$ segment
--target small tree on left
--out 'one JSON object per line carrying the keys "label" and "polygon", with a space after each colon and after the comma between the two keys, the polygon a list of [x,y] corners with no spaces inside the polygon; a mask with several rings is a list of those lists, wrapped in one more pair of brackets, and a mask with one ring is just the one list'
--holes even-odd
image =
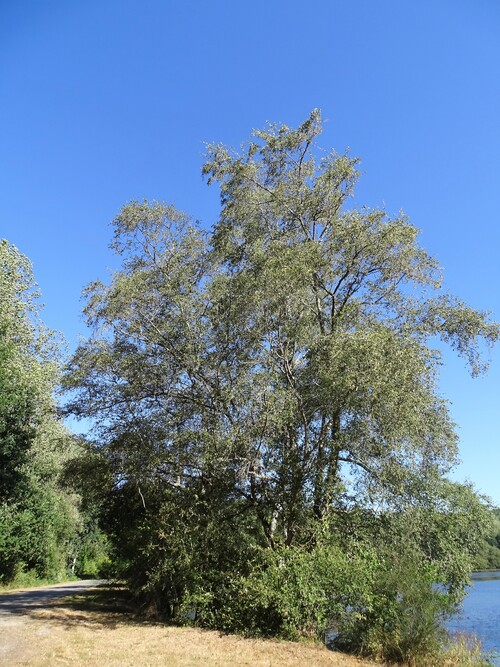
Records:
{"label": "small tree on left", "polygon": [[7,583],[26,570],[31,570],[38,577],[57,578],[63,575],[74,550],[81,522],[78,506],[79,498],[61,485],[61,475],[65,461],[71,456],[74,445],[71,437],[57,417],[53,393],[58,381],[59,367],[59,346],[57,336],[44,326],[40,318],[39,294],[33,275],[30,261],[6,240],[0,240],[0,583]]}

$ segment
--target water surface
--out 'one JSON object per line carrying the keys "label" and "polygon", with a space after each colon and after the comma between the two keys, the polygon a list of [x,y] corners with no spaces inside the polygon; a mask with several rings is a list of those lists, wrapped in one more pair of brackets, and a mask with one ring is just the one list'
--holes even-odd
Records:
{"label": "water surface", "polygon": [[490,654],[495,665],[500,665],[500,570],[490,572],[477,572],[472,574],[472,584],[463,603],[461,612],[447,623],[448,629],[453,633],[475,634],[481,642],[486,652]]}

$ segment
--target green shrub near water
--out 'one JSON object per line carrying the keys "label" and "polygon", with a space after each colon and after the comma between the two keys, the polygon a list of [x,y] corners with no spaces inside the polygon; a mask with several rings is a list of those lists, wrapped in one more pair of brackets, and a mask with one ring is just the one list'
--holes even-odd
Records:
{"label": "green shrub near water", "polygon": [[371,593],[377,569],[376,556],[369,550],[358,556],[348,556],[339,549],[323,547],[309,552],[299,548],[285,548],[270,552],[262,552],[260,563],[256,564],[248,577],[226,572],[224,577],[225,585],[214,587],[209,593],[205,586],[193,595],[186,597],[185,606],[196,605],[196,621],[202,625],[256,636],[279,636],[289,639],[296,639],[306,636],[322,639],[340,622],[345,622],[346,608],[351,607],[351,614],[357,614],[355,610],[366,609],[371,606]]}
{"label": "green shrub near water", "polygon": [[278,636],[294,640],[307,636],[319,639],[338,649],[387,661],[410,663],[418,658],[437,659],[447,637],[441,623],[454,608],[448,596],[436,589],[436,569],[409,555],[397,556],[390,560],[383,559],[372,549],[366,546],[357,553],[349,555],[337,548],[319,548],[309,552],[299,549],[284,549],[268,554],[264,562],[247,577],[226,575],[223,586],[211,591],[201,590],[185,597],[185,609],[196,609],[196,622],[203,626],[258,636]]}

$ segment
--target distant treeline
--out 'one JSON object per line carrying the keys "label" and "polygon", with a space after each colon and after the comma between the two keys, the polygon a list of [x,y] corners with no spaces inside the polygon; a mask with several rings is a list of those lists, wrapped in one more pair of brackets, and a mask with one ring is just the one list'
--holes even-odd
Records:
{"label": "distant treeline", "polygon": [[500,569],[500,508],[496,508],[491,511],[492,518],[491,525],[485,537],[482,539],[479,550],[475,560],[475,568],[479,570]]}

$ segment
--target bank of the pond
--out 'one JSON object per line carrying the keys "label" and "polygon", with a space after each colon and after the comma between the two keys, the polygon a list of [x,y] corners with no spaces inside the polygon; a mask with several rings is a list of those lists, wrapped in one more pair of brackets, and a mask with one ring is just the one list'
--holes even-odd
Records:
{"label": "bank of the pond", "polygon": [[[55,664],[62,664],[72,667],[99,665],[103,667],[123,667],[141,665],[159,667],[167,664],[171,667],[192,667],[197,664],[206,667],[297,667],[308,664],[317,667],[375,667],[378,663],[331,651],[319,644],[251,639],[196,628],[174,627],[139,619],[127,603],[128,593],[124,587],[111,585],[84,590],[88,584],[95,585],[103,582],[70,582],[65,585],[47,587],[46,592],[39,589],[1,595],[0,601],[5,603],[0,610],[0,663],[15,667],[51,667]],[[479,656],[472,660],[456,647],[441,664],[450,667],[480,665]],[[54,599],[62,594],[70,597]]]}
{"label": "bank of the pond", "polygon": [[135,667],[139,665],[146,667],[193,667],[198,664],[207,667],[302,667],[307,664],[316,667],[374,667],[374,663],[331,651],[323,646],[289,642],[256,640],[193,628],[166,626],[162,624],[139,622],[121,613],[85,609],[79,600],[56,602],[44,608],[38,607],[27,614],[0,614],[0,664],[13,667],[52,667],[59,664],[68,667],[88,667],[92,665],[103,667]]}

